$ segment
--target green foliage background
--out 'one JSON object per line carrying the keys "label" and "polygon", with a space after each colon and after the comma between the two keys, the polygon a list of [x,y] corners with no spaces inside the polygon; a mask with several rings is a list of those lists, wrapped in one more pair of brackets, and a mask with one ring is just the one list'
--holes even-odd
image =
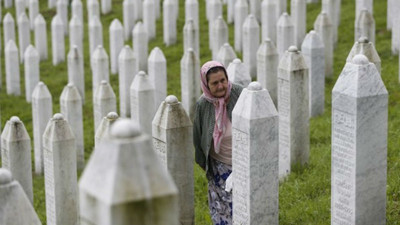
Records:
{"label": "green foliage background", "polygon": [[[346,57],[354,42],[354,25],[355,1],[343,0],[341,10],[341,23],[339,29],[339,39],[334,58],[334,77],[326,79],[325,102],[325,113],[321,116],[310,120],[311,153],[310,162],[307,166],[294,168],[287,181],[281,184],[279,191],[280,215],[280,224],[330,224],[330,212],[331,118],[331,90],[345,63]],[[389,92],[388,164],[387,197],[387,224],[400,224],[400,157],[399,153],[400,139],[400,106],[398,102],[400,98],[400,91],[398,73],[398,56],[391,56],[391,32],[386,30],[386,1],[375,0],[374,5],[374,15],[376,23],[376,48],[382,60],[382,78]],[[180,0],[180,12],[177,25],[178,30],[177,44],[167,47],[163,43],[162,13],[157,23],[157,37],[149,42],[149,51],[156,46],[160,47],[163,51],[167,60],[168,70],[168,93],[180,97],[180,60],[183,54],[184,1]],[[53,97],[53,113],[60,112],[59,98],[62,90],[67,83],[67,63],[62,63],[54,67],[51,62],[51,35],[50,30],[51,20],[55,13],[55,9],[49,10],[47,6],[47,1],[40,1],[40,13],[46,18],[49,53],[49,59],[40,63],[40,78],[48,87]],[[31,107],[25,100],[24,89],[24,67],[21,63],[21,96],[10,96],[6,94],[5,87],[4,50],[3,46],[1,53],[2,88],[0,94],[1,119],[2,128],[9,118],[14,115],[19,116],[24,123],[33,141]],[[85,79],[86,96],[84,108],[84,127],[85,157],[87,161],[93,149],[94,142],[91,77],[89,53],[86,1],[83,1],[84,11],[84,45]],[[207,183],[204,174],[199,167],[195,165],[195,186],[196,224],[211,224],[208,211],[207,194]],[[208,23],[205,18],[205,1],[200,0],[200,56],[201,64],[211,59],[211,54],[208,48]],[[44,177],[34,175],[34,206],[42,222],[46,225]],[[101,16],[104,44],[105,49],[109,50],[109,35],[108,28],[112,20],[117,17],[122,23],[122,0],[113,0],[113,9],[110,14]],[[321,9],[321,4],[307,4],[307,31],[311,30],[314,22]],[[110,82],[118,97],[118,75],[110,75]],[[229,25],[230,33],[229,40],[233,47],[233,25]],[[2,9],[3,18],[7,11],[15,15],[15,8],[7,9]],[[66,36],[66,50],[69,50],[69,40]],[[133,46],[130,39],[126,44]],[[223,13],[226,20],[226,6]],[[33,32],[31,38],[33,44]]]}

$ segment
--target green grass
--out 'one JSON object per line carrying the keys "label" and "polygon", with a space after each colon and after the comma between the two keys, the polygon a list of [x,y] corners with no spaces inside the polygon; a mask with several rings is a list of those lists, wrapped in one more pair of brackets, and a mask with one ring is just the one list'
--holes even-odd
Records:
{"label": "green grass", "polygon": [[[339,29],[339,39],[334,58],[334,77],[326,79],[325,102],[325,112],[322,116],[311,119],[310,124],[311,151],[310,162],[306,167],[294,167],[286,182],[280,184],[280,215],[280,224],[330,224],[330,190],[331,94],[333,86],[345,63],[346,57],[354,42],[354,18],[355,8],[354,1],[342,1],[341,22]],[[396,104],[400,98],[400,90],[398,78],[398,57],[390,55],[391,33],[386,30],[386,1],[374,1],[374,14],[376,22],[376,47],[382,61],[382,78],[389,92],[388,161],[387,200],[387,224],[400,224],[400,156],[398,151],[400,144],[400,104]],[[167,60],[168,70],[168,93],[180,97],[180,60],[183,54],[182,33],[184,22],[184,1],[180,1],[180,12],[177,25],[178,29],[177,44],[167,47],[163,44],[162,35],[162,14],[157,23],[157,37],[149,42],[149,52],[156,46],[161,48]],[[40,11],[46,19],[48,29],[49,59],[40,63],[41,80],[48,86],[53,98],[53,113],[60,112],[59,98],[62,90],[67,83],[67,69],[66,62],[52,67],[51,58],[51,47],[50,24],[56,10],[47,10],[47,1],[40,1]],[[22,119],[33,141],[32,128],[31,105],[25,101],[24,91],[23,66],[21,64],[21,96],[6,96],[4,61],[1,59],[2,69],[2,88],[0,93],[1,121],[2,127],[11,116],[16,115]],[[84,46],[86,102],[84,106],[84,127],[85,157],[87,161],[90,156],[94,143],[92,102],[91,73],[89,65],[87,22],[85,24]],[[195,190],[196,224],[211,224],[208,211],[207,194],[207,182],[204,174],[199,167],[195,165]],[[208,49],[208,23],[205,19],[205,8],[204,1],[200,1],[200,58],[201,64],[209,60],[211,53]],[[44,178],[40,176],[34,176],[34,206],[42,222],[46,225],[45,206]],[[115,17],[122,21],[122,0],[113,0],[113,11],[109,14],[101,17],[103,28],[104,47],[108,50],[109,46],[108,26]],[[320,10],[320,4],[307,4],[307,31],[311,30],[314,22]],[[118,97],[118,79],[116,75],[110,75],[110,82]],[[233,25],[229,25],[230,32],[229,41],[233,47]],[[83,1],[85,22],[87,16],[86,3]],[[69,40],[66,36],[66,49],[69,50]],[[4,46],[0,55],[4,59]],[[4,16],[7,10],[3,8],[2,15]],[[15,15],[14,8],[9,10]],[[226,19],[226,7],[223,13]],[[131,40],[125,43],[132,45]]]}

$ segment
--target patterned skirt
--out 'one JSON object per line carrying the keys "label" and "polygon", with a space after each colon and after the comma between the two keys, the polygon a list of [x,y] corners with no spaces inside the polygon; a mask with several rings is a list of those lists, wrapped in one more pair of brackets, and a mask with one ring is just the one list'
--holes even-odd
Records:
{"label": "patterned skirt", "polygon": [[210,157],[213,174],[213,177],[209,178],[208,185],[208,197],[210,213],[212,221],[214,225],[232,225],[232,192],[225,192],[225,182],[228,177],[232,171],[232,166],[221,162],[214,159]]}

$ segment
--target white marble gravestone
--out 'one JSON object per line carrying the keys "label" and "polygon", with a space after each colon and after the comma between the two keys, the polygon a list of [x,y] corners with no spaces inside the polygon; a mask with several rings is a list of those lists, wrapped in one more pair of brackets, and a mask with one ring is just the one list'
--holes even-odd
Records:
{"label": "white marble gravestone", "polygon": [[176,97],[172,95],[170,95],[163,101],[158,109],[152,122],[152,134],[154,151],[158,156],[162,165],[163,165],[167,168],[173,179],[179,191],[179,216],[180,224],[186,225],[184,224],[190,225],[194,224],[194,188],[193,165],[193,151],[191,150],[193,145],[192,126],[191,120]]}
{"label": "white marble gravestone", "polygon": [[167,94],[167,62],[165,57],[161,49],[157,47],[155,47],[151,52],[148,59],[148,71],[149,79],[155,89],[155,105],[156,109],[165,98],[166,98]]}
{"label": "white marble gravestone", "polygon": [[363,9],[359,14],[360,15],[356,18],[355,25],[355,29],[354,40],[356,41],[361,37],[367,37],[369,41],[375,44],[375,21],[373,17],[371,11],[370,13],[367,9]]}
{"label": "white marble gravestone", "polygon": [[121,23],[118,19],[114,19],[111,24],[109,29],[110,37],[110,58],[111,70],[111,74],[117,74],[118,72],[118,57],[124,45],[124,31]]}
{"label": "white marble gravestone", "polygon": [[78,16],[74,15],[76,16],[73,16],[69,23],[69,42],[70,52],[74,45],[76,45],[77,46],[82,56],[83,54],[83,42],[84,36],[83,32],[84,32],[82,21],[80,20]]}
{"label": "white marble gravestone", "polygon": [[279,56],[276,49],[275,45],[271,39],[265,39],[261,44],[257,52],[257,80],[263,88],[267,89],[272,100],[277,107],[277,78],[278,72]]}
{"label": "white marble gravestone", "polygon": [[0,168],[0,219],[1,217],[0,224],[15,225],[27,224],[34,225],[40,225],[42,224],[37,215],[32,204],[25,193],[20,184],[17,180],[13,180],[13,178],[10,171],[4,168]]}
{"label": "white marble gravestone", "polygon": [[192,19],[190,19],[186,21],[183,29],[183,38],[184,52],[185,52],[190,48],[192,48],[195,52],[198,57],[199,57],[200,53],[199,36],[199,31],[198,27]]}
{"label": "white marble gravestone", "polygon": [[271,1],[275,1],[277,6],[277,11],[276,15],[279,17],[285,12],[287,11],[287,1],[285,0],[273,0]]}
{"label": "white marble gravestone", "polygon": [[325,73],[324,46],[323,42],[321,38],[316,32],[312,30],[307,35],[304,40],[301,48],[304,59],[309,70],[309,109],[310,117],[315,117],[315,116],[323,114],[324,110],[325,96]]}
{"label": "white marble gravestone", "polygon": [[233,213],[233,220],[235,224],[278,224],[279,220],[279,204],[278,200],[279,192],[279,181],[278,172],[279,160],[278,139],[279,119],[277,111],[272,100],[269,95],[267,90],[262,88],[261,84],[257,82],[251,82],[248,87],[243,90],[232,113],[232,172],[234,186],[232,195]]}
{"label": "white marble gravestone", "polygon": [[333,26],[326,12],[321,12],[314,23],[314,29],[321,38],[322,39],[324,44],[325,58],[325,77],[332,77],[333,75]]}
{"label": "white marble gravestone", "polygon": [[43,145],[45,177],[46,210],[47,224],[79,224],[79,216],[77,176],[76,153],[75,137],[68,123],[60,113],[56,113],[50,120],[43,135]]}
{"label": "white marble gravestone", "polygon": [[135,24],[135,7],[134,0],[124,0],[123,3],[123,20],[124,32],[124,36],[125,40],[129,40],[132,36],[132,32]]}
{"label": "white marble gravestone", "polygon": [[19,43],[18,44],[19,48],[20,62],[23,63],[24,59],[24,54],[26,49],[30,44],[30,22],[26,14],[25,13],[21,13],[20,17],[18,19],[18,39]]}
{"label": "white marble gravestone", "polygon": [[357,0],[355,1],[356,9],[355,13],[355,18],[359,17],[359,16],[365,8],[367,10],[371,13],[372,16],[373,12],[373,0]]}
{"label": "white marble gravestone", "polygon": [[99,126],[96,131],[95,136],[95,148],[98,147],[101,141],[107,138],[109,138],[109,130],[111,126],[119,117],[117,113],[115,112],[110,112],[106,115],[108,116],[103,117],[103,118]]}
{"label": "white marble gravestone", "polygon": [[256,78],[257,74],[257,51],[260,45],[260,28],[258,24],[257,20],[254,16],[250,14],[246,19],[244,23],[243,22],[242,36],[243,46],[242,44],[243,52],[243,62],[246,66],[248,73],[252,78]]}
{"label": "white marble gravestone", "polygon": [[296,44],[296,42],[294,30],[294,26],[291,18],[289,14],[285,12],[280,16],[278,21],[277,24],[277,38],[276,42],[277,50],[280,59],[282,58],[285,53],[286,50],[291,46]]}
{"label": "white marble gravestone", "polygon": [[99,45],[93,53],[93,55],[91,61],[93,74],[92,78],[92,82],[93,92],[91,93],[95,93],[96,87],[100,84],[102,80],[109,81],[109,58],[104,48],[100,45]]}
{"label": "white marble gravestone", "polygon": [[11,14],[9,13],[7,13],[4,18],[2,22],[3,26],[4,45],[5,46],[7,46],[8,41],[11,40],[16,41],[15,34],[15,22]]}
{"label": "white marble gravestone", "polygon": [[52,61],[54,66],[60,63],[65,61],[65,51],[64,24],[61,17],[57,14],[52,20],[51,25],[52,45]]}
{"label": "white marble gravestone", "polygon": [[152,121],[156,111],[155,104],[155,90],[153,85],[150,80],[148,75],[144,71],[140,71],[136,75],[130,87],[131,114],[131,118],[139,123],[140,130],[147,134],[151,134],[152,125]]}
{"label": "white marble gravestone", "polygon": [[134,9],[135,9],[134,13],[135,17],[135,21],[137,21],[142,20],[143,10],[143,4],[142,0],[134,0]]}
{"label": "white marble gravestone", "polygon": [[222,16],[220,16],[216,19],[215,19],[212,25],[212,37],[210,40],[212,47],[212,59],[216,61],[217,55],[221,46],[226,43],[229,42],[229,32],[228,27]]}
{"label": "white marble gravestone", "polygon": [[83,123],[82,100],[81,96],[77,88],[73,83],[69,83],[63,90],[60,97],[60,111],[68,122],[75,137],[77,169],[83,169],[85,164],[84,159],[84,150]]}
{"label": "white marble gravestone", "polygon": [[15,40],[9,40],[5,48],[5,59],[6,81],[6,90],[8,95],[14,95],[18,96],[21,95],[20,84],[20,73],[19,62],[18,49],[14,41]]}
{"label": "white marble gravestone", "polygon": [[39,13],[39,1],[37,0],[29,0],[29,13],[30,27],[32,31],[34,28],[34,22],[36,17]]}
{"label": "white marble gravestone", "polygon": [[144,0],[143,3],[143,24],[148,35],[148,40],[154,39],[156,36],[156,24],[155,5],[155,0]]}
{"label": "white marble gravestone", "polygon": [[227,7],[227,22],[228,24],[232,24],[234,21],[234,10],[236,9],[234,9],[236,1],[237,0],[226,0],[222,2],[226,3]]}
{"label": "white marble gravestone", "polygon": [[52,97],[47,87],[43,82],[39,82],[36,86],[32,94],[32,113],[33,135],[34,140],[35,174],[39,175],[43,174],[44,169],[43,154],[43,142],[42,138],[46,127],[49,120],[53,115],[52,104]]}
{"label": "white marble gravestone", "polygon": [[309,87],[308,89],[309,80],[308,68],[301,53],[295,46],[291,46],[282,58],[279,64],[278,71],[278,100],[279,122],[279,176],[282,180],[290,173],[292,164],[300,164],[302,165],[308,162],[309,158],[309,141]]}
{"label": "white marble gravestone", "polygon": [[34,32],[35,46],[38,51],[40,56],[40,60],[46,60],[48,57],[47,36],[47,27],[46,22],[42,15],[40,14],[38,14],[35,19]]}
{"label": "white marble gravestone", "polygon": [[31,45],[29,45],[26,50],[24,54],[24,60],[25,88],[25,92],[26,100],[27,102],[31,102],[31,97],[34,89],[39,81],[40,77],[40,70],[39,63],[40,59],[39,54],[35,47]]}
{"label": "white marble gravestone", "polygon": [[89,24],[90,24],[93,18],[96,17],[100,18],[100,6],[98,0],[88,0],[87,2],[88,20]]}
{"label": "white marble gravestone", "polygon": [[388,105],[388,93],[378,71],[374,64],[368,62],[367,58],[362,55],[357,55],[349,62],[345,66],[332,91],[332,155],[331,190],[331,224],[351,224],[360,225],[385,224],[386,220],[387,155]]}
{"label": "white marble gravestone", "polygon": [[188,49],[184,54],[180,62],[181,70],[180,79],[181,77],[181,99],[182,105],[185,110],[189,115],[192,120],[194,119],[195,107],[197,99],[201,96],[200,83],[200,78],[199,74],[200,68],[200,64],[199,59],[193,49]]}
{"label": "white marble gravestone", "polygon": [[84,72],[83,57],[77,46],[75,44],[70,50],[67,57],[68,61],[68,82],[74,84],[78,90],[81,97],[82,103],[84,103],[85,97],[85,83]]}
{"label": "white marble gravestone", "polygon": [[137,22],[134,28],[133,33],[133,45],[134,55],[136,59],[136,67],[137,71],[147,71],[148,50],[148,42],[147,33],[142,22]]}
{"label": "white marble gravestone", "polygon": [[267,0],[263,0],[261,6],[262,10],[261,11],[261,24],[262,40],[264,40],[268,38],[274,42],[275,44],[276,42],[276,36],[277,38],[276,30],[277,26],[276,25],[278,20],[278,15],[276,15],[276,10],[277,6],[275,1]]}
{"label": "white marble gravestone", "polygon": [[307,15],[306,0],[292,0],[291,3],[291,16],[294,26],[294,32],[296,45],[299,49],[300,48],[304,39],[306,35],[306,17]]}
{"label": "white marble gravestone", "polygon": [[109,224],[128,225],[134,224],[149,225],[174,225],[179,224],[178,191],[171,177],[164,166],[160,164],[154,151],[149,136],[141,132],[138,124],[131,120],[127,119],[121,119],[113,124],[110,131],[110,138],[106,140],[97,146],[89,161],[87,166],[82,175],[79,183],[80,215],[83,224],[92,224],[105,225]]}
{"label": "white marble gravestone", "polygon": [[241,85],[243,87],[247,87],[248,85],[251,81],[251,77],[245,64],[239,59],[237,58],[238,59],[234,59],[228,66],[226,70],[228,75],[229,80],[233,83],[234,83]]}
{"label": "white marble gravestone", "polygon": [[213,40],[215,36],[214,33],[214,28],[213,28],[215,21],[221,16],[222,18],[222,4],[221,0],[207,0],[208,4],[207,2],[208,19],[208,25],[209,45],[209,49],[212,50],[213,50],[213,44],[214,44]]}
{"label": "white marble gravestone", "polygon": [[370,62],[374,63],[379,73],[381,74],[381,60],[375,48],[373,43],[369,41],[366,37],[360,37],[355,43],[352,48],[346,60],[346,62],[351,62],[354,57],[359,54],[362,54],[368,58],[369,62]]}
{"label": "white marble gravestone", "polygon": [[237,56],[234,50],[230,44],[228,43],[224,43],[220,48],[217,55],[216,61],[217,61],[221,63],[227,68],[227,67],[233,60],[237,58]]}
{"label": "white marble gravestone", "polygon": [[177,37],[177,30],[176,26],[177,20],[175,12],[175,4],[173,0],[164,0],[163,3],[163,39],[166,46],[169,46],[176,43]]}
{"label": "white marble gravestone", "polygon": [[336,10],[340,10],[336,7],[338,6],[334,3],[338,2],[338,0],[322,0],[322,8],[321,13],[324,12],[325,12],[331,23],[332,27],[332,43],[334,47],[336,47],[338,38],[338,22],[336,18]]}
{"label": "white marble gravestone", "polygon": [[197,28],[199,25],[199,5],[198,0],[186,0],[185,3],[185,22],[186,24],[189,20],[193,20],[193,21]]}
{"label": "white marble gravestone", "polygon": [[89,38],[90,54],[90,58],[92,58],[94,52],[99,45],[102,45],[103,47],[103,35],[102,26],[101,22],[97,16],[93,16],[93,17],[89,22]]}
{"label": "white marble gravestone", "polygon": [[82,23],[83,19],[83,5],[81,0],[72,0],[71,7],[71,18],[74,18],[72,17],[77,16],[80,22],[81,21]]}
{"label": "white marble gravestone", "polygon": [[31,140],[27,131],[22,121],[17,117],[13,115],[6,124],[1,135],[1,151],[2,167],[9,170],[12,174],[15,180],[17,180],[21,185],[31,204],[33,204],[33,195],[32,176],[31,153]]}
{"label": "white marble gravestone", "polygon": [[68,35],[68,14],[69,0],[57,0],[57,14],[61,19],[63,24],[64,34],[67,35]]}
{"label": "white marble gravestone", "polygon": [[393,18],[393,23],[391,29],[391,49],[392,55],[398,55],[400,50],[400,15],[398,16]]}
{"label": "white marble gravestone", "polygon": [[256,18],[257,22],[261,22],[261,0],[249,0],[249,14],[255,15],[253,16]]}
{"label": "white marble gravestone", "polygon": [[133,50],[126,44],[122,49],[120,53],[118,58],[119,64],[119,89],[120,109],[120,113],[121,117],[131,117],[130,100],[130,86],[136,74],[136,60],[134,56]]}
{"label": "white marble gravestone", "polygon": [[101,10],[102,14],[107,14],[111,12],[112,8],[112,0],[101,0]]}
{"label": "white marble gravestone", "polygon": [[95,126],[94,131],[96,132],[97,129],[103,117],[107,115],[110,112],[116,112],[116,97],[114,92],[112,88],[109,83],[105,80],[102,80],[100,84],[98,84],[97,88],[93,97],[93,102],[94,122]]}
{"label": "white marble gravestone", "polygon": [[18,20],[21,14],[24,13],[25,13],[26,3],[26,1],[24,0],[15,0],[15,11],[16,19]]}
{"label": "white marble gravestone", "polygon": [[248,15],[249,6],[246,0],[236,0],[234,14],[234,47],[237,52],[242,52],[242,43],[243,45],[242,38],[242,32],[243,24],[245,20]]}

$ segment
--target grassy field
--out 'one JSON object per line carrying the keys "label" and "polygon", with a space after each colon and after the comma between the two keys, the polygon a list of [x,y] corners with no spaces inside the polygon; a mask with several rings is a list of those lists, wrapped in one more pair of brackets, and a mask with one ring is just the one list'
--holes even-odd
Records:
{"label": "grassy field", "polygon": [[[354,42],[354,23],[355,5],[354,1],[346,0],[342,1],[341,22],[339,29],[339,38],[334,57],[334,77],[326,79],[325,102],[325,113],[321,116],[311,119],[310,123],[311,151],[310,162],[307,166],[294,168],[287,181],[281,184],[279,189],[280,209],[280,224],[330,224],[330,175],[331,155],[330,151],[331,135],[331,90],[345,63],[346,57]],[[386,30],[386,1],[376,0],[374,4],[374,13],[376,24],[376,47],[382,61],[382,78],[389,92],[388,166],[387,197],[387,224],[400,224],[400,156],[399,152],[400,140],[400,106],[398,102],[400,98],[400,90],[398,76],[398,56],[391,56],[391,33]],[[157,38],[149,42],[149,52],[156,46],[160,47],[163,51],[167,60],[168,70],[168,93],[180,97],[180,60],[183,54],[183,42],[182,31],[184,23],[184,1],[180,0],[180,15],[177,23],[178,29],[177,44],[167,47],[163,44],[162,35],[162,19],[157,20]],[[48,86],[53,98],[53,113],[60,112],[59,98],[62,90],[67,83],[67,66],[65,62],[53,67],[51,61],[51,38],[50,29],[51,19],[55,14],[55,10],[47,10],[47,1],[40,1],[40,11],[47,21],[49,50],[49,59],[40,63],[40,79]],[[31,107],[25,100],[24,92],[23,65],[21,65],[21,96],[7,96],[5,89],[4,46],[1,53],[2,77],[2,88],[0,94],[1,122],[2,128],[9,118],[14,115],[19,116],[24,123],[33,141]],[[89,53],[86,1],[84,1],[85,32],[84,39],[85,80],[86,96],[84,110],[84,127],[85,157],[87,161],[90,156],[94,143],[91,73],[89,65]],[[203,172],[196,165],[195,170],[195,186],[196,224],[211,224],[208,212],[206,187],[207,183]],[[208,61],[211,54],[208,48],[208,23],[205,18],[205,8],[204,1],[200,1],[200,57],[201,63]],[[43,176],[34,176],[34,206],[42,222],[46,225],[44,180]],[[109,53],[109,35],[108,28],[112,20],[117,17],[122,23],[122,0],[113,0],[113,11],[109,14],[101,17],[103,28],[104,47]],[[311,30],[314,22],[320,10],[320,4],[307,4],[307,31]],[[110,75],[110,81],[115,93],[118,97],[118,75]],[[230,44],[233,45],[233,26],[230,24]],[[2,9],[3,18],[8,10],[15,15],[14,8],[9,10]],[[69,49],[69,40],[66,36],[66,49]],[[125,43],[132,46],[131,40]],[[226,7],[223,13],[226,19]]]}

